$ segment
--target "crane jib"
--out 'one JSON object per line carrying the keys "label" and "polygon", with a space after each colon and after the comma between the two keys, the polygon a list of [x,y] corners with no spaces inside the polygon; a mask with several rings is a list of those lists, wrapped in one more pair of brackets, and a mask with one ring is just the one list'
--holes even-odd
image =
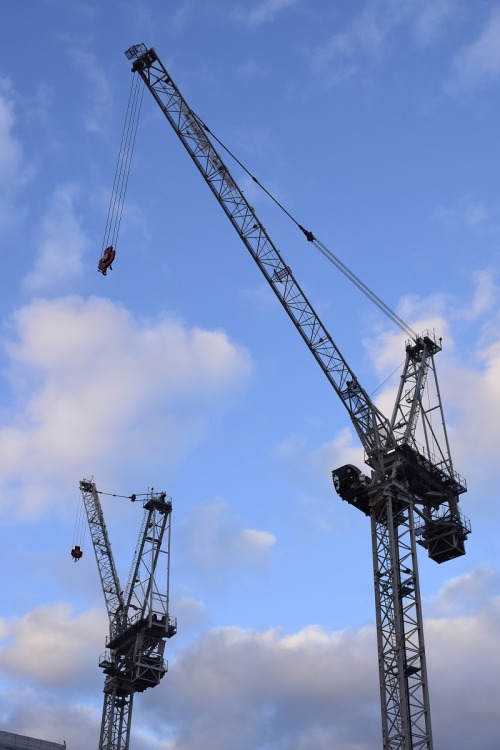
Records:
{"label": "crane jib", "polygon": [[389,423],[362,387],[285,262],[216,150],[197,117],[187,104],[154,51],[149,49],[134,61],[133,68],[143,79],[224,211],[315,358],[337,393],[348,412],[367,455],[369,464],[376,470],[382,466],[380,456],[386,448],[395,446]]}

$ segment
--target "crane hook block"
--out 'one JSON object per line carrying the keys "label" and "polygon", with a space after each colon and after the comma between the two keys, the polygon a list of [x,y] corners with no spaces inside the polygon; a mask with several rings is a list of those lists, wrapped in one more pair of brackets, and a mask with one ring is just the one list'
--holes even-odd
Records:
{"label": "crane hook block", "polygon": [[71,555],[74,560],[74,562],[76,562],[81,559],[83,555],[83,551],[81,550],[80,546],[76,545],[71,551]]}
{"label": "crane hook block", "polygon": [[104,251],[100,260],[98,264],[98,271],[102,273],[105,277],[108,269],[112,271],[112,263],[116,255],[116,252],[112,246],[108,246]]}

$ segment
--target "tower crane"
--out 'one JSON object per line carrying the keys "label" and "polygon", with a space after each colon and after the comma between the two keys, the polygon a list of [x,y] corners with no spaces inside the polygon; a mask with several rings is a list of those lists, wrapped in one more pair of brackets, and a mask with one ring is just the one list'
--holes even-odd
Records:
{"label": "tower crane", "polygon": [[[175,635],[177,628],[176,620],[169,615],[169,580],[172,501],[164,492],[156,493],[152,490],[147,493],[143,503],[144,513],[126,589],[122,591],[115,564],[97,488],[93,479],[83,479],[79,485],[86,513],[109,619],[109,635],[106,641],[106,652],[100,657],[99,664],[105,675],[103,709],[98,750],[128,750],[134,694],[156,686],[167,672],[167,664],[164,658],[165,640]],[[135,501],[138,496],[132,495],[130,499]],[[161,578],[157,573],[161,566]]]}
{"label": "tower crane", "polygon": [[[417,335],[407,326],[406,357],[392,415],[389,419],[379,409],[362,386],[297,282],[294,275],[235,181],[214,145],[216,138],[189,106],[154,50],[140,43],[129,48],[125,54],[164,114],[346,409],[364,450],[368,474],[349,464],[332,471],[334,485],[339,496],[370,518],[371,528],[383,742],[384,750],[433,750],[422,614],[416,551],[417,542],[425,548],[432,560],[441,563],[463,555],[471,525],[458,508],[459,496],[466,491],[466,481],[455,471],[451,458],[434,358],[441,349],[441,342],[430,330]],[[312,233],[296,222],[308,241],[324,249]]]}

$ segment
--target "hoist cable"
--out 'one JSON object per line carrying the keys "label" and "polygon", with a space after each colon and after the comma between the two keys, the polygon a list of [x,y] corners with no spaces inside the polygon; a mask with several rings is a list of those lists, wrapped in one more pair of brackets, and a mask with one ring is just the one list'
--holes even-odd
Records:
{"label": "hoist cable", "polygon": [[83,500],[80,494],[77,504],[77,509],[75,521],[73,540],[73,547],[78,546],[82,547],[85,541],[86,531],[86,513]]}
{"label": "hoist cable", "polygon": [[123,186],[127,183],[132,154],[130,145],[135,141],[133,135],[138,123],[138,112],[137,101],[139,93],[136,77],[133,76],[129,97],[116,168],[110,202],[102,250],[112,244],[116,250],[117,232],[123,208]]}
{"label": "hoist cable", "polygon": [[121,189],[119,204],[120,209],[117,216],[115,231],[113,242],[115,249],[121,222],[126,192],[127,190],[131,164],[134,150],[144,90],[140,80],[139,76],[136,76],[137,80],[136,91],[134,102],[133,116],[130,123],[127,154],[122,176]]}
{"label": "hoist cable", "polygon": [[192,114],[203,128],[243,170],[264,192],[292,221],[312,244],[317,249],[331,262],[373,303],[394,323],[407,335],[413,339],[417,339],[417,334],[372,290],[320,241],[316,238],[312,232],[304,228],[294,217],[276,198],[247,168],[225,145],[191,109]]}
{"label": "hoist cable", "polygon": [[112,189],[102,247],[101,257],[108,246],[116,247],[130,171],[144,90],[139,76],[133,76],[128,102]]}

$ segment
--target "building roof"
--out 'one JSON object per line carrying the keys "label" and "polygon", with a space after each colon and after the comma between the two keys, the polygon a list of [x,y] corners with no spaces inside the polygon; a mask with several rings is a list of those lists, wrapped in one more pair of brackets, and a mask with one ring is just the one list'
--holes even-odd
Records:
{"label": "building roof", "polygon": [[0,750],[66,750],[66,743],[60,744],[24,736],[0,730]]}

